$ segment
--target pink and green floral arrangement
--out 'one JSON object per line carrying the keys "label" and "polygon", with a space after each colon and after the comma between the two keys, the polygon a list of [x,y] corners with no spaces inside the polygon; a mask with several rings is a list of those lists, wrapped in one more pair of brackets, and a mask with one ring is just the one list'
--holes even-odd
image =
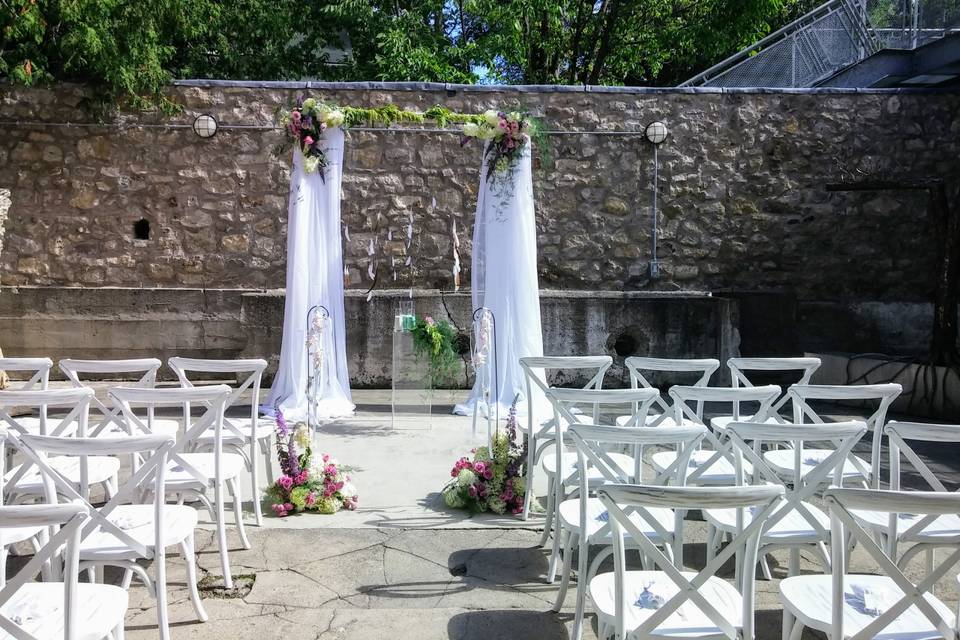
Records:
{"label": "pink and green floral arrangement", "polygon": [[516,412],[514,404],[510,410],[506,431],[497,430],[492,440],[492,452],[483,446],[473,450],[473,460],[465,456],[456,462],[450,473],[452,478],[442,491],[445,504],[452,508],[464,508],[474,513],[490,511],[497,514],[522,513],[526,488],[522,471],[526,453],[526,446],[519,446],[516,441]]}
{"label": "pink and green floral arrangement", "polygon": [[461,143],[465,144],[471,137],[487,141],[484,158],[487,166],[487,178],[492,181],[497,174],[501,174],[511,169],[532,137],[537,135],[539,131],[536,121],[521,113],[490,110],[484,112],[481,122],[469,122],[463,125],[462,130],[463,137]]}
{"label": "pink and green floral arrangement", "polygon": [[322,136],[328,128],[340,127],[344,124],[345,116],[344,112],[336,106],[320,102],[313,98],[300,97],[295,106],[290,111],[281,113],[280,122],[285,130],[288,140],[297,146],[304,156],[304,171],[308,173],[319,172],[322,180],[324,176],[324,168],[328,165],[322,141]]}
{"label": "pink and green floral arrangement", "polygon": [[276,409],[276,430],[277,452],[282,474],[266,491],[266,495],[271,502],[271,508],[279,518],[306,511],[314,511],[325,514],[332,514],[342,509],[353,510],[358,506],[357,492],[347,473],[348,469],[326,454],[315,459],[312,452],[308,427],[303,423],[299,423],[290,428],[281,411]]}

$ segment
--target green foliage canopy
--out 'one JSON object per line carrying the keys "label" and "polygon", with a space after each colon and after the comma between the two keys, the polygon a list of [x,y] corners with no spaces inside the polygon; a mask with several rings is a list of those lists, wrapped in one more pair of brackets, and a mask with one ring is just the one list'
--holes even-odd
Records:
{"label": "green foliage canopy", "polygon": [[377,80],[638,85],[671,86],[754,41],[816,4],[810,0],[585,0],[204,0],[0,0],[0,76],[27,85],[53,80],[87,82],[104,101],[124,101],[135,108],[164,103],[162,88],[173,78]]}

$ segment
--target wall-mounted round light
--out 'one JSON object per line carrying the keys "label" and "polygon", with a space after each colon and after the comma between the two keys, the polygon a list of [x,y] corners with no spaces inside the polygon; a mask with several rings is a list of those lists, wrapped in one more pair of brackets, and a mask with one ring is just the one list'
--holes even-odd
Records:
{"label": "wall-mounted round light", "polygon": [[649,124],[645,129],[645,136],[648,141],[656,145],[662,144],[668,135],[668,130],[665,124],[660,121],[656,121]]}
{"label": "wall-mounted round light", "polygon": [[193,124],[193,130],[200,138],[211,138],[217,133],[218,127],[218,122],[211,114],[203,114],[196,117]]}

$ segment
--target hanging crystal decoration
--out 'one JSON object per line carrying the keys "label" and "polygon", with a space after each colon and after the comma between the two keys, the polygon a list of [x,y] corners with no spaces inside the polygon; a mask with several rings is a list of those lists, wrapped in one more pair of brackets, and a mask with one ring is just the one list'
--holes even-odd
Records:
{"label": "hanging crystal decoration", "polygon": [[473,316],[471,360],[481,393],[480,398],[474,405],[472,425],[473,435],[476,436],[478,412],[482,410],[487,422],[487,444],[489,449],[492,443],[492,429],[491,420],[499,426],[499,398],[495,399],[491,405],[492,393],[498,393],[496,346],[495,318],[491,310],[484,307],[475,310]]}
{"label": "hanging crystal decoration", "polygon": [[308,426],[312,431],[320,428],[319,404],[326,381],[325,360],[327,355],[325,351],[325,340],[327,333],[330,329],[330,320],[329,311],[323,305],[316,305],[309,310],[307,316],[306,347],[308,356],[307,361],[307,387],[306,394],[308,405]]}

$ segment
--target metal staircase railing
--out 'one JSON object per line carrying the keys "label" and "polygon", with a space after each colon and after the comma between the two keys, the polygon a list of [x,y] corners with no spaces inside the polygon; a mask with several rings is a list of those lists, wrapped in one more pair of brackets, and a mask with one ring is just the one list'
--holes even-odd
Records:
{"label": "metal staircase railing", "polygon": [[863,59],[879,50],[880,44],[867,22],[866,6],[854,0],[831,0],[802,17],[684,83],[679,86],[766,87],[810,87],[840,70]]}

